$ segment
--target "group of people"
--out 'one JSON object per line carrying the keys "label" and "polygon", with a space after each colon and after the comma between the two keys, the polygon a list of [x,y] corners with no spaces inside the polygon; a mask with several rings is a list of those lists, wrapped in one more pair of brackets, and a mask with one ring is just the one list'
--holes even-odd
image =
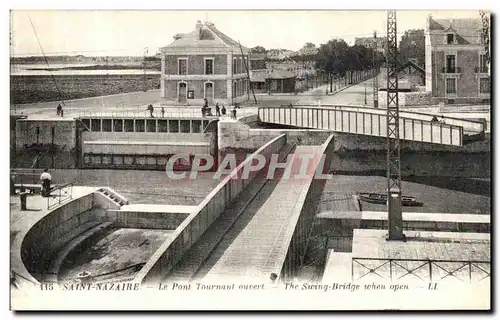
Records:
{"label": "group of people", "polygon": [[441,116],[441,120],[438,119],[437,116],[433,116],[432,121],[431,119],[431,123],[438,123],[445,124],[444,116]]}
{"label": "group of people", "polygon": [[[201,109],[202,115],[203,117],[212,115],[211,110],[211,109],[208,104],[208,100],[204,98],[204,104]],[[216,116],[225,116],[227,112],[227,111],[224,105],[220,106],[219,107],[219,103],[215,103],[215,110]],[[154,119],[154,108],[152,104],[148,105],[147,109],[150,113],[150,117]],[[236,106],[232,111],[232,118],[236,119]],[[161,116],[164,117],[165,113],[164,107],[161,107]]]}
{"label": "group of people", "polygon": [[[150,113],[150,117],[153,118],[154,118],[154,108],[152,104],[151,104],[149,105],[148,105],[147,109]],[[161,107],[161,117],[164,117],[165,113],[164,107]]]}
{"label": "group of people", "polygon": [[[203,105],[201,110],[203,118],[205,116],[211,116],[212,114],[208,104],[208,100],[206,99],[204,99],[204,105]],[[219,107],[219,103],[217,103],[216,102],[215,107],[216,116],[225,116],[227,111],[224,105],[220,106]],[[233,108],[232,113],[232,118],[236,119],[236,108]]]}

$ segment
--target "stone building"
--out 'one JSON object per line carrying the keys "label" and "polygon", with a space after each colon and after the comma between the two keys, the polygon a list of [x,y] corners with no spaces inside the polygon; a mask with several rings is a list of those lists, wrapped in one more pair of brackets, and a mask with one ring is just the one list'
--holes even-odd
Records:
{"label": "stone building", "polygon": [[425,40],[425,51],[426,91],[431,93],[433,103],[464,104],[489,103],[490,99],[490,78],[485,57],[485,51],[481,35],[482,27],[480,19],[435,19],[429,16],[427,22]]}
{"label": "stone building", "polygon": [[[355,40],[355,45],[360,45],[369,48],[373,48],[375,40],[374,37],[356,37]],[[385,37],[377,37],[376,42],[377,40],[377,52],[381,53],[381,54],[385,55],[385,48],[387,40],[387,38]]]}
{"label": "stone building", "polygon": [[399,48],[400,58],[401,63],[406,63],[407,61],[411,61],[421,67],[425,67],[425,30],[421,29],[406,30],[404,35],[403,35],[398,47]]}
{"label": "stone building", "polygon": [[252,70],[251,77],[251,83],[252,87],[255,92],[280,93],[291,93],[295,92],[296,77],[294,73],[290,71],[280,70],[276,70]]}
{"label": "stone building", "polygon": [[233,105],[247,100],[248,96],[250,83],[247,72],[249,64],[248,53],[249,49],[239,45],[239,43],[218,30],[213,23],[208,22],[202,23],[198,21],[193,32],[185,34],[178,34],[174,36],[174,42],[160,49],[161,53],[161,97],[164,98],[166,104],[179,105],[190,105],[201,106],[206,98],[211,106],[217,102],[226,105]]}

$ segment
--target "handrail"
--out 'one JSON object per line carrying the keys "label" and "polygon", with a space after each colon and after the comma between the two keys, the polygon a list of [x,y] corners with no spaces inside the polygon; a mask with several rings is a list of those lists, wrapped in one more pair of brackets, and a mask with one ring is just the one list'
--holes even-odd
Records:
{"label": "handrail", "polygon": [[[473,267],[481,271],[482,278],[476,281],[478,282],[490,277],[492,273],[477,265],[480,264],[487,264],[491,266],[491,262],[482,260],[455,260],[433,259],[418,259],[386,258],[366,258],[352,257],[351,264],[351,273],[352,281],[356,281],[361,279],[368,275],[376,275],[380,278],[385,279],[379,270],[388,264],[389,266],[389,277],[385,277],[386,280],[397,280],[411,275],[425,282],[429,281],[436,282],[448,277],[455,277],[457,280],[464,281],[456,274],[468,267],[467,277],[470,284],[473,278]],[[366,272],[357,278],[355,276],[354,267],[356,262]],[[441,263],[450,263],[459,264],[459,268],[450,269],[439,264]],[[368,266],[362,263],[362,261],[381,261],[377,266]],[[410,267],[402,265],[400,262],[419,262],[419,265]],[[441,269],[445,274],[444,276],[438,275],[439,278],[433,277],[436,269]],[[422,279],[422,274],[416,274],[416,270],[427,270],[426,275]],[[402,269],[402,273],[396,274],[395,267]]]}
{"label": "handrail", "polygon": [[[330,110],[333,106],[335,109],[340,108],[357,108],[361,112],[367,113],[364,111],[367,110],[380,111],[381,114],[387,109],[383,108],[376,108],[364,106],[356,105],[336,105],[322,104],[320,107],[316,104],[302,104],[298,105],[293,105],[294,108],[298,108],[303,107],[307,108],[328,109]],[[440,114],[439,118],[441,118],[453,120],[457,120],[481,124],[484,123],[478,120],[460,118],[447,116],[441,116]],[[400,113],[406,113],[418,115],[429,116],[434,116],[434,114],[427,113],[408,110],[400,110]],[[259,109],[270,108],[272,109],[289,107],[289,105],[283,104],[279,106],[268,106],[258,107]]]}
{"label": "handrail", "polygon": [[[50,194],[48,198],[47,199],[47,210],[50,210],[52,208],[62,204],[72,199],[72,188],[74,184],[74,182],[70,182],[59,186],[57,186],[50,190]],[[56,192],[56,194],[53,193]]]}

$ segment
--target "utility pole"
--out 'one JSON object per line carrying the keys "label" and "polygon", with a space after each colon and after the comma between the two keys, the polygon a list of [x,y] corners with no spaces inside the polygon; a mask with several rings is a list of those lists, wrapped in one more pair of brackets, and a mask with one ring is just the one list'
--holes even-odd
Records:
{"label": "utility pole", "polygon": [[148,53],[148,47],[145,47],[144,53],[143,66],[143,76],[144,88],[144,92],[148,91],[147,90],[147,84],[146,67],[146,57]]}
{"label": "utility pole", "polygon": [[[245,58],[242,47],[240,42],[238,42],[242,56],[243,61],[247,72],[248,81],[248,85],[250,88],[252,92],[254,98],[255,104],[257,104],[257,100],[252,86],[251,85],[250,77],[249,66],[248,67],[247,62],[248,54]],[[249,95],[249,91],[247,87],[247,98],[250,99]]]}
{"label": "utility pole", "polygon": [[365,88],[364,93],[364,104],[367,105],[367,85],[365,81],[364,86],[364,90]]}
{"label": "utility pole", "polygon": [[386,61],[387,71],[387,189],[388,227],[389,227],[387,240],[405,240],[405,236],[402,229],[401,179],[400,162],[399,123],[398,77],[397,27],[395,10],[390,10],[387,15],[387,57]]}
{"label": "utility pole", "polygon": [[379,89],[378,80],[378,71],[377,46],[378,48],[377,39],[377,33],[378,32],[374,31],[374,40],[373,61],[374,74],[373,83],[373,100],[374,108],[378,108],[378,87]]}

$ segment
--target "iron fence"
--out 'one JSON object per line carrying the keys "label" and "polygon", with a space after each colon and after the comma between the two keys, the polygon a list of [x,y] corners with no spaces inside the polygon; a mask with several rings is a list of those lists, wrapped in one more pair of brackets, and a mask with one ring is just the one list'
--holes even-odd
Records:
{"label": "iron fence", "polygon": [[472,283],[476,283],[490,277],[490,261],[472,260],[443,260],[421,259],[377,258],[361,258],[353,257],[351,266],[352,274],[352,281],[358,281],[361,279],[375,276],[375,278],[392,281],[405,280],[409,278],[426,282],[438,282],[448,278],[459,281]]}
{"label": "iron fence", "polygon": [[57,186],[51,190],[49,195],[47,199],[47,209],[49,210],[66,202],[72,199],[72,190],[74,183],[75,182],[71,182],[60,186]]}

